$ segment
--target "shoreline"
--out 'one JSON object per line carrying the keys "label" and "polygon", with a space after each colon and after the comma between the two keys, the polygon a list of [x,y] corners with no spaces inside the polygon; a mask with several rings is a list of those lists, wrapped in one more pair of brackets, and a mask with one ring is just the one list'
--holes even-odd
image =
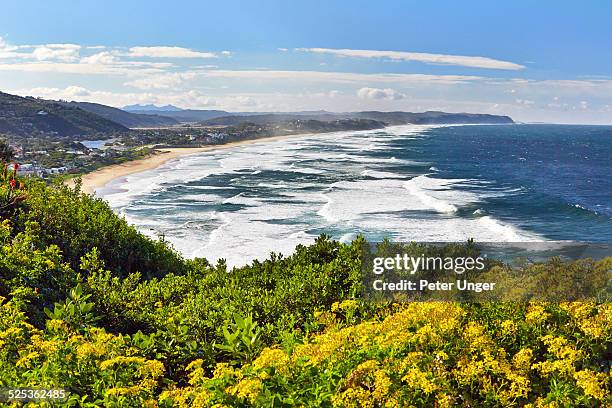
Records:
{"label": "shoreline", "polygon": [[[106,166],[81,176],[82,183],[81,190],[83,193],[95,195],[96,190],[105,186],[114,180],[134,174],[157,168],[171,160],[185,156],[204,152],[230,148],[245,145],[253,144],[259,142],[281,140],[293,137],[310,135],[310,133],[298,134],[265,137],[261,138],[239,141],[216,145],[210,145],[198,147],[189,147],[161,148],[158,153],[148,157],[123,163]],[[73,186],[77,177],[65,181],[68,186]]]}

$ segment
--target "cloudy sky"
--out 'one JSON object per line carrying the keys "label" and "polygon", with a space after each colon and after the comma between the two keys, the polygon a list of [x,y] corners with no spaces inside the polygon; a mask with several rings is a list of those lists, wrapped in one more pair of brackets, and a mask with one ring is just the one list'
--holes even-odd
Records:
{"label": "cloudy sky", "polygon": [[479,112],[511,115],[515,120],[567,123],[612,123],[612,3],[601,1],[514,1],[502,6],[490,1],[300,1],[127,1],[81,2],[65,0],[45,1],[24,0],[3,2],[0,17],[0,91],[48,98],[99,102],[119,107],[134,103],[172,104],[183,108],[222,109],[234,111],[290,111],[323,109],[333,111],[380,110]]}

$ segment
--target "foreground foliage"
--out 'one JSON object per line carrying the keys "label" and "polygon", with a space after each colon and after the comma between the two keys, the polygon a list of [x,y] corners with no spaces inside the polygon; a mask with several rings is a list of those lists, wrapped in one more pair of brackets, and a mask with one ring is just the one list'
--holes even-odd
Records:
{"label": "foreground foliage", "polygon": [[[290,258],[273,254],[265,261],[228,271],[223,261],[214,266],[202,259],[185,261],[162,240],[149,240],[113,213],[105,203],[63,186],[48,187],[32,180],[19,188],[27,199],[9,207],[0,224],[0,386],[65,387],[69,393],[66,406],[336,406],[340,407],[417,406],[604,406],[611,403],[610,378],[612,308],[609,304],[571,303],[373,303],[362,300],[360,238],[348,246],[322,237],[309,247],[298,247]],[[526,266],[528,274],[564,269],[573,270],[612,270],[612,258],[597,262],[553,263]]]}
{"label": "foreground foliage", "polygon": [[[181,405],[222,403],[231,406],[250,404],[258,406],[294,405],[351,407],[404,406],[594,406],[609,401],[609,346],[611,339],[612,306],[583,303],[552,304],[467,306],[445,302],[415,303],[396,307],[400,310],[380,321],[370,321],[347,327],[333,323],[326,331],[291,349],[275,347],[267,348],[250,364],[235,368],[223,363],[218,364],[212,376],[207,376],[200,360],[190,364],[190,386],[165,392],[161,395]],[[356,306],[346,301],[333,312],[324,312],[325,319],[333,321]]]}

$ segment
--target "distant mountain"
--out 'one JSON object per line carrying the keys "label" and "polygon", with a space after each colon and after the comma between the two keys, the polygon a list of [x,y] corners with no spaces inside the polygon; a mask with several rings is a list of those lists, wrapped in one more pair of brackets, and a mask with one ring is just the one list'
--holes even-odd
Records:
{"label": "distant mountain", "polygon": [[296,120],[305,120],[328,121],[351,119],[367,119],[382,122],[388,125],[417,124],[499,124],[514,123],[510,117],[497,115],[462,113],[451,113],[431,111],[421,113],[403,112],[385,112],[373,111],[338,113],[322,111],[314,112],[280,113],[253,114],[245,115],[222,116],[203,121],[203,125],[220,125],[231,126],[243,123],[266,124]]}
{"label": "distant mountain", "polygon": [[129,105],[122,108],[122,110],[130,112],[137,112],[139,113],[143,111],[152,112],[164,112],[177,111],[181,111],[182,109],[175,106],[169,104],[164,106],[159,106],[151,104],[135,104],[133,105]]}
{"label": "distant mountain", "polygon": [[51,101],[29,97],[21,97],[0,92],[0,133],[24,137],[35,134],[52,134],[60,137],[83,138],[100,133],[111,133],[127,131],[125,126],[75,106],[61,102]]}
{"label": "distant mountain", "polygon": [[87,111],[98,115],[130,128],[149,127],[169,126],[178,124],[179,122],[173,118],[156,114],[144,114],[128,112],[120,109],[96,103],[82,102],[76,102],[68,102],[67,105],[77,107]]}
{"label": "distant mountain", "polygon": [[[376,122],[376,127],[380,124],[389,125],[414,124],[495,124],[514,123],[511,117],[485,114],[453,113],[430,111],[421,113],[405,112],[388,112],[370,111],[337,113],[322,111],[315,111],[280,113],[234,113],[218,110],[183,110],[170,105],[159,107],[152,105],[134,105],[130,107],[151,108],[155,110],[146,110],[126,111],[100,104],[84,102],[51,101],[29,97],[21,97],[0,92],[0,133],[22,136],[46,134],[77,139],[87,139],[99,134],[109,134],[128,131],[128,128],[171,126],[186,123],[195,123],[209,126],[213,125],[232,126],[243,124],[268,125],[296,122],[291,125],[299,129],[307,121],[314,121],[308,126],[315,127],[331,128],[335,126],[362,127],[371,125],[366,122],[349,122],[359,120]],[[342,123],[332,123],[339,121],[349,121]],[[315,122],[327,122],[322,125]]]}
{"label": "distant mountain", "polygon": [[205,121],[217,117],[234,115],[231,113],[226,111],[216,110],[200,110],[184,109],[186,110],[170,111],[148,110],[130,111],[133,112],[137,112],[143,115],[158,115],[161,113],[165,117],[169,117],[181,123],[195,123]]}
{"label": "distant mountain", "polygon": [[390,112],[367,111],[363,112],[350,113],[347,115],[356,115],[356,117],[382,121],[390,125],[413,124],[501,124],[514,123],[513,119],[507,116],[484,114],[460,113],[450,113],[435,111],[429,111],[420,113],[404,112]]}
{"label": "distant mountain", "polygon": [[[217,126],[234,126],[242,123],[263,124],[283,123],[285,122],[297,120],[332,121],[342,119],[349,119],[351,117],[332,113],[325,112],[320,114],[290,113],[270,113],[224,116],[213,118],[205,121],[203,124]],[[351,116],[354,118],[357,116]]]}

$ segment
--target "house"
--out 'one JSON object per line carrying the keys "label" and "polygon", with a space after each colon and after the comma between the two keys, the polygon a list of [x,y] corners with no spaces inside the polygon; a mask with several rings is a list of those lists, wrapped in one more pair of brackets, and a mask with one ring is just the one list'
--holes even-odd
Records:
{"label": "house", "polygon": [[22,156],[23,154],[23,148],[21,147],[23,146],[11,144],[10,146],[14,153],[14,156],[17,158]]}
{"label": "house", "polygon": [[64,166],[61,167],[53,168],[48,169],[49,174],[60,174],[64,173],[68,171],[68,168]]}

